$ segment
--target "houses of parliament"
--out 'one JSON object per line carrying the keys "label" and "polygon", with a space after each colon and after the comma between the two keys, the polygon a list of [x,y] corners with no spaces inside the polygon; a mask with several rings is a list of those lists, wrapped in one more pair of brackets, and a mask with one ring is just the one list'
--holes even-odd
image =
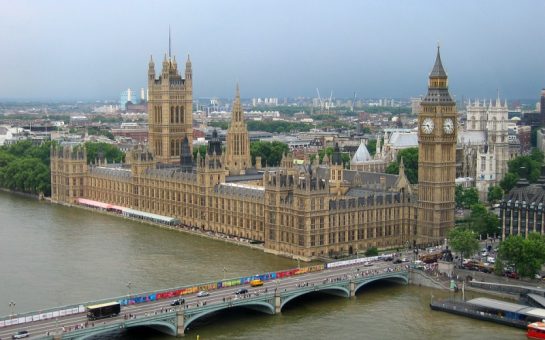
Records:
{"label": "houses of parliament", "polygon": [[244,119],[237,86],[225,148],[215,133],[209,142],[205,156],[192,157],[193,134],[192,107],[192,66],[188,56],[182,78],[175,58],[165,56],[160,74],[156,74],[154,60],[150,60],[148,67],[148,145],[128,152],[124,164],[112,164],[99,160],[88,165],[85,149],[82,145],[55,145],[51,151],[52,202],[77,206],[85,202],[98,202],[99,206],[123,207],[135,211],[174,218],[182,225],[262,243],[265,251],[309,260],[313,258],[353,254],[375,247],[382,249],[443,243],[449,229],[454,226],[457,117],[455,103],[448,92],[448,78],[442,64],[438,47],[435,63],[428,79],[428,92],[421,105],[421,111],[418,116],[419,165],[419,185],[411,185],[405,175],[402,161],[398,175],[344,169],[338,146],[330,157],[325,156],[321,163],[316,159],[297,166],[291,154],[285,154],[279,167],[262,169],[259,156],[252,165],[248,133]]}

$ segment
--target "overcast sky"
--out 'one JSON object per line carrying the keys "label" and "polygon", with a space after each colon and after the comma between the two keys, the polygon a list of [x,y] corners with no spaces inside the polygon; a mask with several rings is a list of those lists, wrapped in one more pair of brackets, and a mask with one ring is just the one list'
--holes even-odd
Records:
{"label": "overcast sky", "polygon": [[240,83],[242,97],[277,97],[316,96],[316,88],[328,96],[331,90],[334,97],[351,97],[355,91],[359,98],[384,97],[403,98],[425,93],[427,77],[433,65],[437,42],[440,41],[443,64],[449,75],[451,93],[459,97],[494,98],[499,88],[502,98],[538,98],[541,88],[545,87],[545,0],[491,1],[394,0],[390,1],[272,0],[268,1],[248,0],[176,0],[172,1],[58,0],[0,0],[0,99],[31,99],[48,100],[71,99],[116,99],[123,89],[145,87],[149,57],[153,55],[158,68],[168,47],[168,25],[172,26],[172,50],[182,66],[189,52],[193,63],[194,97],[233,97],[236,81]]}

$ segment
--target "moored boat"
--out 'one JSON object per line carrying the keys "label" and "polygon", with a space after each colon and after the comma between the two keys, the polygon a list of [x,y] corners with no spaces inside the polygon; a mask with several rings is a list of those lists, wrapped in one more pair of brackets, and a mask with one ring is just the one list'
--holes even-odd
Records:
{"label": "moored boat", "polygon": [[527,335],[528,339],[545,339],[545,322],[536,322],[528,324]]}

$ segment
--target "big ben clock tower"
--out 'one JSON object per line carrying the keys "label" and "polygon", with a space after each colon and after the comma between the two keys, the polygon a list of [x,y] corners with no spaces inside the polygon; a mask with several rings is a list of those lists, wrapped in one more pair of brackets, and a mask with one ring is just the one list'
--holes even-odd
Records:
{"label": "big ben clock tower", "polygon": [[421,103],[421,108],[418,118],[418,133],[419,149],[418,172],[418,197],[417,242],[421,244],[437,244],[444,241],[450,228],[454,226],[455,196],[455,187],[457,119],[456,105],[448,90],[448,78],[442,64],[438,45],[436,60],[428,81],[428,93]]}

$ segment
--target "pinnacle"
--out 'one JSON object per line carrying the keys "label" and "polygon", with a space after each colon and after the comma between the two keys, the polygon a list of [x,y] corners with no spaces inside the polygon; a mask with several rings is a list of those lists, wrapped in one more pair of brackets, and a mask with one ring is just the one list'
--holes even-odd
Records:
{"label": "pinnacle", "polygon": [[437,48],[437,52],[436,59],[434,66],[430,75],[430,77],[447,77],[447,75],[443,67],[440,54],[440,48],[438,44]]}

